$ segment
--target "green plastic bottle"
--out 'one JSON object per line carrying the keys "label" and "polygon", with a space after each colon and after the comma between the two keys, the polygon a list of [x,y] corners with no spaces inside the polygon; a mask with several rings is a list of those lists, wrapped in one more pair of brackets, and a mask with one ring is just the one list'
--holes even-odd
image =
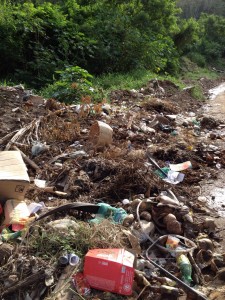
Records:
{"label": "green plastic bottle", "polygon": [[188,286],[192,281],[192,276],[191,278],[192,272],[192,266],[187,256],[183,254],[182,254],[177,257],[177,263],[180,269],[182,275],[182,279]]}

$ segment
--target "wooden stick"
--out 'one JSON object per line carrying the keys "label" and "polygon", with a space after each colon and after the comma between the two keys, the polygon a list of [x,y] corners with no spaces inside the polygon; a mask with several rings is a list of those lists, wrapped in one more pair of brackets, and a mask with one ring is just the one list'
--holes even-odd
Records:
{"label": "wooden stick", "polygon": [[37,171],[40,170],[39,166],[29,158],[18,148],[14,145],[13,147],[12,145],[12,149],[19,151],[20,151],[21,154],[25,162],[31,166],[31,167]]}

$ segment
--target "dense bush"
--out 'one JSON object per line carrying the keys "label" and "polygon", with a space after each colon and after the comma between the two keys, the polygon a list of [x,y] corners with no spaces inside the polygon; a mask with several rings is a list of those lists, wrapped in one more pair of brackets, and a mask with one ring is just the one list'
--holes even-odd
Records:
{"label": "dense bush", "polygon": [[93,78],[87,71],[77,66],[69,66],[64,70],[55,72],[59,74],[59,78],[54,83],[47,86],[42,92],[49,97],[53,98],[65,103],[74,103],[82,101],[82,97],[86,97],[88,96],[94,99],[94,89],[92,88],[92,84],[90,80]]}

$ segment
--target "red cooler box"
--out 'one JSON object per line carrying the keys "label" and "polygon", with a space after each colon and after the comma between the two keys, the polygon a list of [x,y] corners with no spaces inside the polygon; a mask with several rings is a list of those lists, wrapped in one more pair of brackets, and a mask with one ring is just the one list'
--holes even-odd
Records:
{"label": "red cooler box", "polygon": [[124,295],[132,295],[132,287],[134,276],[134,270],[133,266],[135,257],[132,253],[129,252],[124,249],[92,249],[94,250],[89,250],[85,257],[84,270],[84,275],[91,287],[97,289],[116,293]]}

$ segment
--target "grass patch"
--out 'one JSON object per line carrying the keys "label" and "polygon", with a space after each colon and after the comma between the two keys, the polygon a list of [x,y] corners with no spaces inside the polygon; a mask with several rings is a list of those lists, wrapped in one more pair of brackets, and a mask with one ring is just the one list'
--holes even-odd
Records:
{"label": "grass patch", "polygon": [[187,72],[185,75],[185,79],[195,80],[199,80],[201,78],[205,78],[215,80],[219,78],[220,76],[219,74],[214,71],[212,71],[208,69],[203,68],[199,68],[193,72]]}
{"label": "grass patch", "polygon": [[192,88],[191,88],[190,92],[191,96],[197,100],[203,100],[205,99],[202,89],[199,85],[196,85]]}
{"label": "grass patch", "polygon": [[140,88],[150,80],[156,77],[156,74],[155,74],[143,69],[139,69],[141,70],[136,70],[132,72],[123,74],[119,73],[104,74],[104,75],[97,77],[93,80],[94,85],[98,86],[105,90],[127,89],[136,89]]}
{"label": "grass patch", "polygon": [[145,69],[139,69],[128,73],[123,74],[119,73],[106,74],[98,77],[94,78],[93,83],[94,86],[97,86],[97,88],[102,89],[106,95],[111,91],[114,90],[124,90],[139,89],[147,84],[150,80],[154,79],[163,80],[169,80],[179,86],[182,86],[182,83],[176,78],[167,74],[163,75],[157,74]]}
{"label": "grass patch", "polygon": [[5,80],[0,80],[0,86],[5,86],[3,87],[9,86],[13,86],[18,84],[16,83],[14,83],[14,82],[10,80],[4,79]]}
{"label": "grass patch", "polygon": [[68,230],[64,233],[57,232],[51,229],[48,229],[42,226],[36,225],[32,233],[30,233],[27,239],[27,244],[29,248],[29,252],[36,256],[38,256],[45,260],[57,260],[60,255],[64,252],[75,253],[82,259],[89,249],[98,248],[122,248],[129,245],[127,240],[122,231],[120,226],[113,224],[108,220],[105,220],[99,224],[95,225],[91,225],[87,223],[83,222],[76,222],[80,226],[76,229],[68,228]]}

